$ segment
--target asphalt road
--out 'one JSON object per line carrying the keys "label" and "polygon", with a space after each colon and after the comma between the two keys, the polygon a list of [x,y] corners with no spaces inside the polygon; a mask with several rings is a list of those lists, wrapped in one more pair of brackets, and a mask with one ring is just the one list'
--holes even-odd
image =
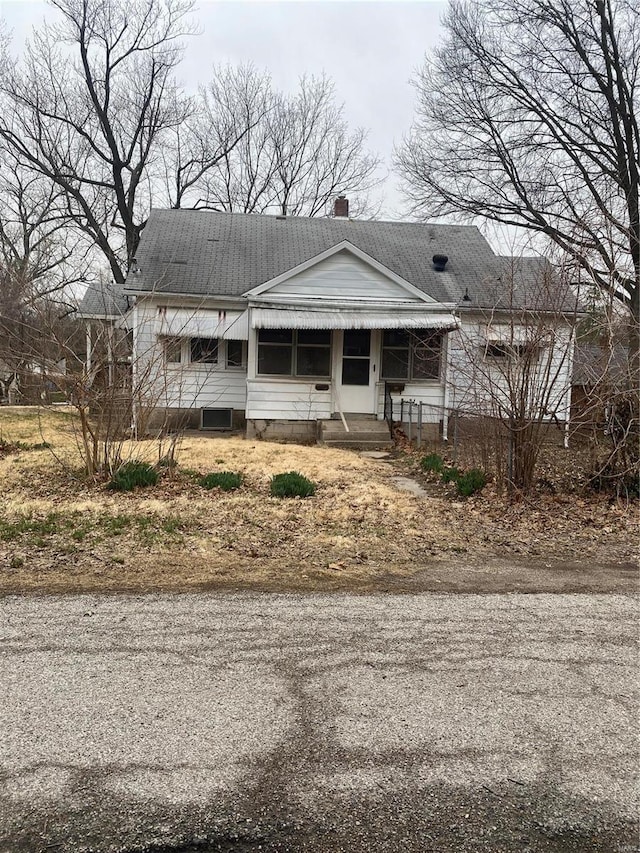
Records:
{"label": "asphalt road", "polygon": [[7,598],[0,601],[0,851],[14,853],[104,853],[116,851],[307,851],[315,853],[398,851],[580,851],[625,852],[638,850],[637,743],[638,607],[633,597],[610,595],[511,595],[321,596],[230,594],[216,595]]}

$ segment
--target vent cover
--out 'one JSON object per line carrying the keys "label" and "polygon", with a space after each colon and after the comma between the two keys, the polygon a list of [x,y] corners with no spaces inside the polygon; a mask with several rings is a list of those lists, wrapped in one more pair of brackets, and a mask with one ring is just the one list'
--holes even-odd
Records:
{"label": "vent cover", "polygon": [[206,430],[227,430],[232,429],[233,419],[233,410],[230,408],[201,408],[201,429]]}

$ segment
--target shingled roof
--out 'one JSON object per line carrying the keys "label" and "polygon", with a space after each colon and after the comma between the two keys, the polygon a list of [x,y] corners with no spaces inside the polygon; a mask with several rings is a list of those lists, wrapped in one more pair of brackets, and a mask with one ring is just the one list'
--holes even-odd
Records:
{"label": "shingled roof", "polygon": [[[139,272],[130,272],[125,285],[125,292],[237,297],[312,258],[346,240],[407,281],[439,302],[458,304],[468,292],[471,307],[497,307],[504,299],[506,276],[513,277],[513,260],[497,256],[475,226],[353,220],[341,217],[326,219],[182,210],[152,210],[142,236],[136,259]],[[539,279],[547,263],[543,258],[523,258],[516,262],[521,294],[527,292],[527,284]],[[431,258],[437,254],[445,254],[449,258],[445,272],[436,272]]]}
{"label": "shingled roof", "polygon": [[78,307],[78,316],[85,319],[100,318],[117,319],[123,317],[130,307],[129,300],[122,291],[122,286],[114,283],[90,283],[85,291]]}

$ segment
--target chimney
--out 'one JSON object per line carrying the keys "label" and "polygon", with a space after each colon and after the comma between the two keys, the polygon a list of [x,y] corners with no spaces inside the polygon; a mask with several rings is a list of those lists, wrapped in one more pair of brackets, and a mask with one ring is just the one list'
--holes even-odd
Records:
{"label": "chimney", "polygon": [[349,214],[349,203],[348,199],[343,195],[336,197],[334,204],[334,211],[333,213],[334,217],[339,217],[348,218]]}

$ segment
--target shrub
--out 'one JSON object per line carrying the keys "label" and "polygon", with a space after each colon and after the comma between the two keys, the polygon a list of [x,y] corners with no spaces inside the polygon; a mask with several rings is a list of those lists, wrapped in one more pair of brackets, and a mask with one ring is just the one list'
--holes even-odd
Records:
{"label": "shrub", "polygon": [[484,471],[480,469],[470,469],[469,471],[459,474],[455,481],[458,493],[462,496],[468,497],[483,489],[487,482],[487,477]]}
{"label": "shrub", "polygon": [[237,473],[226,471],[215,472],[204,475],[198,481],[203,488],[210,489],[218,488],[224,491],[231,491],[239,488],[242,484],[242,476]]}
{"label": "shrub", "polygon": [[293,471],[279,474],[273,476],[270,482],[270,490],[272,495],[278,497],[305,497],[313,495],[316,490],[315,484],[298,472]]}
{"label": "shrub", "polygon": [[423,470],[429,472],[442,473],[444,468],[444,459],[438,454],[432,453],[423,457],[420,462],[420,465]]}
{"label": "shrub", "polygon": [[120,491],[130,491],[138,487],[146,487],[157,483],[159,476],[157,471],[153,466],[148,463],[131,461],[123,464],[114,473],[108,485],[109,489]]}
{"label": "shrub", "polygon": [[457,482],[460,475],[459,470],[455,467],[447,467],[442,470],[441,475],[442,480],[444,483]]}

